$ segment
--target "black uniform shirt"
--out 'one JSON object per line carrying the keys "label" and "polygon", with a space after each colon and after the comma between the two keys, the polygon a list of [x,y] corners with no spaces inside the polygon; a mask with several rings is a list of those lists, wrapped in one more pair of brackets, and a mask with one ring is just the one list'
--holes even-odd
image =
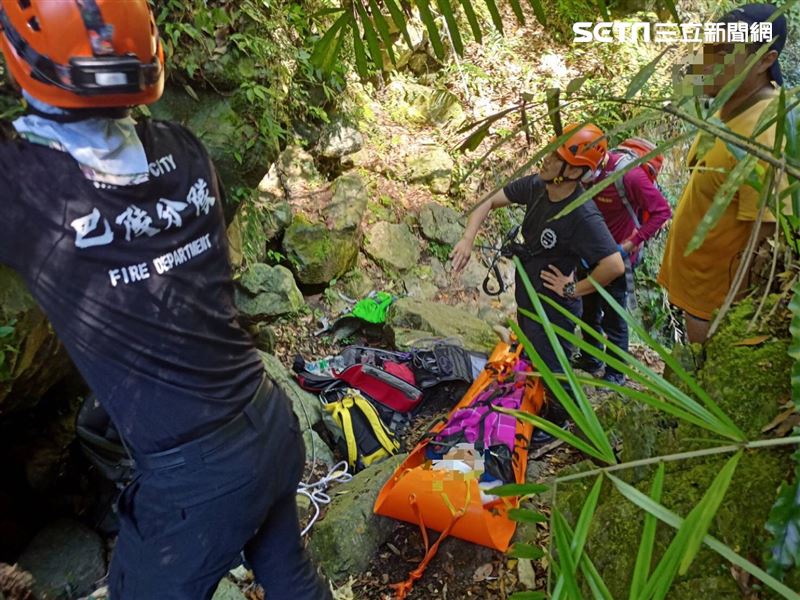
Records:
{"label": "black uniform shirt", "polygon": [[[590,265],[594,265],[602,259],[617,252],[617,246],[607,228],[601,214],[593,202],[585,203],[565,216],[554,221],[550,220],[585,190],[580,186],[567,198],[558,202],[550,202],[544,181],[536,174],[511,181],[504,189],[505,196],[513,203],[527,206],[521,230],[527,251],[523,264],[535,290],[554,299],[575,312],[575,307],[580,305],[579,300],[569,301],[546,289],[539,273],[552,264],[566,275],[576,271],[582,258]],[[531,303],[520,279],[517,275],[515,294],[518,306],[531,310]]]}
{"label": "black uniform shirt", "polygon": [[209,431],[231,418],[251,398],[261,379],[263,367],[249,335],[237,322],[221,199],[216,174],[202,144],[187,130],[175,124],[145,120],[136,127],[149,161],[150,181],[136,186],[114,187],[87,180],[71,155],[22,140],[0,143],[0,260],[20,273],[83,376],[109,413],[124,438],[135,451],[151,452],[170,448]]}

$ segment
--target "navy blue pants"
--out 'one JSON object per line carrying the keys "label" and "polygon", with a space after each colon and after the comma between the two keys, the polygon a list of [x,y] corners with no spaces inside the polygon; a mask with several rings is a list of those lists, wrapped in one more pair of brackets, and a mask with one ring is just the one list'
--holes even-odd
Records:
{"label": "navy blue pants", "polygon": [[177,467],[139,472],[123,492],[119,501],[120,531],[111,566],[110,589],[112,600],[209,600],[224,574],[240,563],[242,552],[270,600],[304,600],[331,599],[330,591],[309,560],[302,544],[295,500],[295,491],[304,466],[305,452],[297,419],[285,394],[275,385],[263,410],[249,421],[245,432],[211,453]]}
{"label": "navy blue pants", "polygon": [[[629,343],[629,330],[626,322],[597,292],[583,297],[583,320],[589,325],[600,333],[605,335],[608,341],[616,345],[627,352]],[[611,295],[618,304],[627,310],[628,277],[621,276],[606,286],[605,290]],[[590,337],[585,335],[586,342],[599,349],[605,349],[602,343]],[[611,367],[606,367],[606,374],[620,374],[618,370]],[[598,370],[604,364],[598,360],[596,364]]]}
{"label": "navy blue pants", "polygon": [[[550,370],[555,373],[563,373],[563,369],[557,358],[556,353],[542,326],[518,312],[517,318],[519,326],[532,345],[535,350]],[[546,401],[540,416],[559,425],[568,419],[568,414],[551,390],[546,385]],[[573,333],[575,327],[572,321],[558,312],[548,304],[543,302],[544,309],[551,323]],[[560,303],[575,316],[580,317],[581,313],[581,300],[567,301],[560,299]],[[573,346],[562,338],[558,337],[559,342],[568,360],[573,351]],[[535,314],[535,308],[530,307],[530,301],[518,295],[518,305]],[[569,392],[569,388],[565,384],[564,388]]]}

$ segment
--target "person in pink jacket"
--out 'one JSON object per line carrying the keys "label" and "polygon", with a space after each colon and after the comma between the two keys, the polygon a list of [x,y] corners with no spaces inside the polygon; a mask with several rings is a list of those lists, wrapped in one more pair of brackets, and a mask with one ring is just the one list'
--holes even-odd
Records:
{"label": "person in pink jacket", "polygon": [[[626,306],[628,295],[633,293],[632,268],[636,265],[641,253],[642,245],[654,236],[671,219],[672,209],[656,184],[656,179],[663,163],[663,156],[659,155],[640,166],[632,168],[620,179],[600,192],[594,200],[612,236],[619,246],[626,263],[626,273],[604,287],[621,306]],[[628,351],[628,329],[626,321],[614,311],[599,294],[591,294],[583,297],[583,320],[598,331],[605,334],[609,341]],[[616,149],[610,151],[603,167],[595,182],[600,182],[633,160],[651,152],[656,148],[651,142],[638,138],[632,138],[624,142]],[[575,366],[598,376],[604,364],[590,355],[582,355],[575,361]],[[606,367],[603,378],[607,381],[621,385],[625,382],[623,375],[612,367]],[[602,345],[594,340],[587,340],[600,349]]]}

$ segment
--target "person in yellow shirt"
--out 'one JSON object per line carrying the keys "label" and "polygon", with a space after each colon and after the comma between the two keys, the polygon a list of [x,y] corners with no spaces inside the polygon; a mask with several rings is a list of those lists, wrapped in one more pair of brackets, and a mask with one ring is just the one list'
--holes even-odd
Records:
{"label": "person in yellow shirt", "polygon": [[[759,192],[746,183],[739,188],[719,221],[708,233],[700,247],[685,257],[685,251],[699,224],[711,206],[716,194],[738,162],[721,139],[715,139],[713,146],[701,156],[699,134],[686,157],[692,174],[678,204],[667,242],[658,281],[667,291],[671,303],[683,310],[689,342],[703,342],[707,337],[713,312],[721,306],[731,287],[759,211]],[[786,39],[786,19],[782,15],[773,21],[771,47],[750,70],[745,78],[717,115],[732,132],[751,138],[758,120],[778,93],[777,87],[783,84],[778,58]],[[704,93],[712,97],[717,95],[723,86],[743,71],[748,57],[759,50],[759,44],[719,43],[705,45],[703,49]],[[743,22],[749,25],[768,20],[777,7],[770,4],[749,4],[733,10],[721,19],[722,23]],[[775,216],[767,211],[758,234],[762,239],[774,233]],[[770,146],[774,144],[775,126],[755,137],[757,142]]]}

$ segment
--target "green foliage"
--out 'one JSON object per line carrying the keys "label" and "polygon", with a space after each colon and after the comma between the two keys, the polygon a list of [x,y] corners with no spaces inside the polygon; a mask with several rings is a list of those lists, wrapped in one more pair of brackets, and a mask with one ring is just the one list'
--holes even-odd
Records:
{"label": "green foliage", "polygon": [[790,327],[790,331],[792,338],[791,344],[789,348],[789,353],[794,361],[791,373],[792,399],[795,405],[800,409],[800,278],[798,278],[794,286],[790,309],[793,315]]}
{"label": "green foliage", "polygon": [[447,263],[448,260],[453,247],[450,244],[437,242],[432,240],[428,244],[429,252],[442,263]]}
{"label": "green foliage", "polygon": [[766,524],[766,528],[773,537],[773,541],[769,549],[768,570],[771,575],[782,579],[785,572],[793,566],[800,566],[800,451],[792,456],[795,464],[794,483],[782,482],[776,501],[773,506]]}
{"label": "green foliage", "polygon": [[169,76],[173,82],[184,86],[192,96],[195,87],[209,88],[230,98],[234,107],[260,134],[247,139],[238,153],[262,146],[275,152],[290,133],[289,125],[294,120],[320,117],[320,107],[330,103],[343,89],[343,66],[341,62],[332,65],[325,76],[312,64],[312,48],[318,37],[315,30],[325,26],[329,16],[315,12],[307,2],[266,4],[255,0],[166,0],[156,8],[157,21],[166,49]]}
{"label": "green foliage", "polygon": [[11,376],[11,370],[13,367],[13,362],[8,358],[18,352],[16,346],[11,343],[16,329],[16,320],[12,320],[6,324],[0,327],[0,381],[8,380]]}

